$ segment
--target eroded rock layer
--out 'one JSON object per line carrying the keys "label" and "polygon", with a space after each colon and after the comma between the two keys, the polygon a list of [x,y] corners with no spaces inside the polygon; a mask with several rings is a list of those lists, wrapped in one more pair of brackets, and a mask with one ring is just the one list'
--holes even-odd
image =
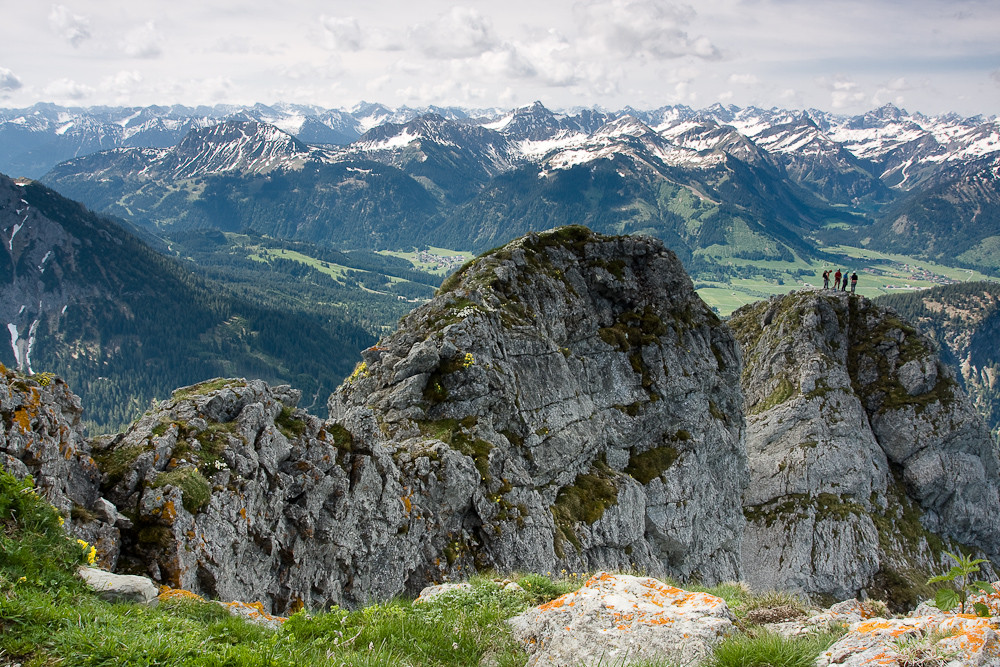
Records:
{"label": "eroded rock layer", "polygon": [[981,549],[995,561],[1000,553],[1000,516],[994,510],[1000,497],[1000,464],[994,443],[947,367],[939,359],[930,341],[891,311],[860,297],[828,292],[807,292],[773,298],[738,310],[730,322],[744,350],[743,388],[746,398],[748,459],[752,478],[743,500],[748,523],[743,545],[743,574],[752,586],[852,597],[864,589],[906,606],[920,591],[929,570],[939,570],[943,550],[956,542]]}

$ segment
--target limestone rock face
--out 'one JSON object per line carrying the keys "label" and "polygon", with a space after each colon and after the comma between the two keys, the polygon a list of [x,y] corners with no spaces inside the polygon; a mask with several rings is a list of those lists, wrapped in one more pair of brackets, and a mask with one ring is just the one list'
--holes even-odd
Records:
{"label": "limestone rock face", "polygon": [[472,263],[436,298],[404,319],[398,332],[363,353],[365,361],[330,399],[331,419],[325,422],[296,409],[297,391],[256,382],[218,380],[179,390],[116,438],[100,443],[105,496],[136,524],[124,541],[121,567],[209,597],[261,601],[279,613],[300,606],[361,605],[483,569],[551,571],[631,568],[713,581],[738,577],[743,518],[739,500],[747,480],[738,374],[741,354],[730,332],[698,298],[675,256],[652,239],[599,237],[579,227],[526,237]]}
{"label": "limestone rock face", "polygon": [[45,498],[63,516],[68,531],[96,547],[100,564],[109,568],[114,567],[118,558],[120,521],[113,505],[99,495],[101,474],[91,454],[90,444],[84,436],[80,418],[82,411],[80,400],[60,378],[44,373],[30,375],[6,369],[0,364],[0,467],[20,478],[30,475]]}
{"label": "limestone rock face", "polygon": [[[451,493],[446,508],[459,521],[435,549],[446,552],[449,542],[461,547],[448,558],[464,568],[594,571],[599,568],[638,569],[714,581],[739,576],[739,541],[743,526],[738,497],[746,483],[738,377],[740,354],[728,330],[699,299],[675,255],[651,238],[601,237],[581,228],[565,228],[548,233],[529,235],[475,261],[447,282],[434,300],[405,317],[398,332],[363,354],[365,364],[328,402],[332,417],[353,422],[372,417],[378,422],[375,442],[391,450],[409,487],[421,501],[420,515],[430,518],[441,511],[422,500],[440,495],[434,480],[444,475]],[[445,455],[455,456],[473,473],[458,490],[449,479]],[[432,580],[450,571],[436,566],[423,576]]]}
{"label": "limestone rock face", "polygon": [[748,523],[743,545],[744,576],[752,586],[852,597],[863,589],[884,596],[906,579],[923,585],[928,570],[939,571],[942,547],[953,541],[979,548],[995,561],[1000,553],[1000,516],[992,510],[1000,499],[1000,469],[996,447],[947,367],[939,360],[931,342],[893,312],[863,298],[826,292],[807,292],[778,297],[737,310],[730,323],[744,349],[745,366],[741,380],[746,397],[747,447],[752,481],[743,498]]}
{"label": "limestone rock face", "polygon": [[[282,611],[306,604],[314,608],[336,603],[361,603],[402,592],[401,568],[412,569],[421,557],[418,534],[410,538],[403,533],[406,492],[391,458],[384,452],[354,449],[347,429],[294,409],[301,395],[287,386],[271,387],[260,381],[215,380],[175,391],[171,399],[157,405],[102,451],[107,493],[119,508],[132,514],[136,528],[125,536],[121,568],[144,573],[172,587],[223,600],[260,600],[267,608]],[[358,433],[374,424],[351,424]]]}
{"label": "limestone rock face", "polygon": [[696,664],[708,656],[713,646],[735,632],[730,611],[723,599],[703,593],[690,592],[664,584],[656,579],[601,573],[592,576],[579,590],[527,611],[509,621],[515,638],[523,642],[530,654],[528,666],[626,665],[661,660],[666,656],[676,664]]}

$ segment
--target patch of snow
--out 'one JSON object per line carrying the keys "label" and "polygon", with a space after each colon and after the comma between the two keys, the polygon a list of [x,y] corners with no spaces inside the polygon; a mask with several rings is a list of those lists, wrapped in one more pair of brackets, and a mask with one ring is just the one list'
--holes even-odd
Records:
{"label": "patch of snow", "polygon": [[[40,320],[36,319],[30,324],[27,348],[25,354],[25,366],[27,373],[32,374],[31,362],[30,357],[36,338],[35,336]],[[41,303],[39,303],[39,308],[41,308]]]}
{"label": "patch of snow", "polygon": [[72,121],[63,125],[56,129],[55,134],[59,136],[63,135],[76,124]]}
{"label": "patch of snow", "polygon": [[7,327],[10,333],[11,339],[11,344],[16,363],[19,368],[21,364],[20,353],[17,343],[19,338],[16,325],[8,323]]}
{"label": "patch of snow", "polygon": [[402,148],[408,145],[412,142],[420,138],[420,136],[411,134],[408,129],[404,129],[402,133],[381,141],[369,142],[358,146],[364,150],[376,151],[379,150],[389,150],[397,148]]}
{"label": "patch of snow", "polygon": [[12,251],[12,247],[14,238],[20,229],[24,226],[23,221],[22,223],[18,223],[14,225],[9,241],[9,250]]}
{"label": "patch of snow", "polygon": [[508,114],[500,118],[493,122],[481,125],[483,128],[497,131],[501,131],[509,125],[514,120],[514,114]]}
{"label": "patch of snow", "polygon": [[561,133],[550,139],[536,141],[528,140],[523,140],[517,144],[517,149],[523,156],[531,158],[539,158],[553,151],[583,146],[589,138],[586,134],[580,133]]}
{"label": "patch of snow", "polygon": [[126,117],[121,120],[117,121],[117,124],[123,128],[125,128],[131,120],[139,116],[142,111],[137,111],[132,114]]}

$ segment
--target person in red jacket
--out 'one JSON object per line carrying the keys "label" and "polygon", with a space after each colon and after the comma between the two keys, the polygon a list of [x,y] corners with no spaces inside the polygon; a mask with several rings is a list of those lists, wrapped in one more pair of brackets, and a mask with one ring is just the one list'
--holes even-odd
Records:
{"label": "person in red jacket", "polygon": [[834,290],[838,290],[840,289],[842,274],[838,268],[834,275],[835,280],[834,285]]}

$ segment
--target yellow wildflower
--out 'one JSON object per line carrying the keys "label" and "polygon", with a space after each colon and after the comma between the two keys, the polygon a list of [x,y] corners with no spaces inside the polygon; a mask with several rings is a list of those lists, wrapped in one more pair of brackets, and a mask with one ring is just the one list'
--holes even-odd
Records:
{"label": "yellow wildflower", "polygon": [[474,358],[472,353],[467,352],[464,357],[463,364],[463,368],[467,368],[471,367],[474,363]]}
{"label": "yellow wildflower", "polygon": [[78,538],[77,541],[84,553],[87,564],[92,565],[96,564],[96,548],[84,540]]}

